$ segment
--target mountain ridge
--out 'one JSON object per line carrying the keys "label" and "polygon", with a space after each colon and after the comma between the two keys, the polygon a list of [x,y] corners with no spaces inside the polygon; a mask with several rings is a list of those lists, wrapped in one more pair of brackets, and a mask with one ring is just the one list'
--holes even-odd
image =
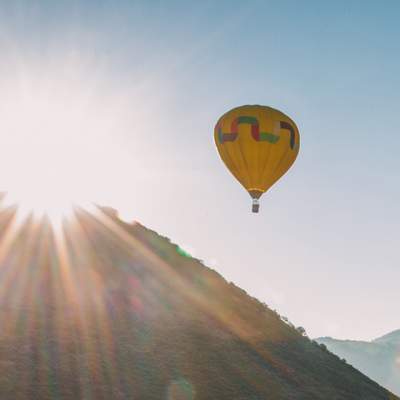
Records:
{"label": "mountain ridge", "polygon": [[73,218],[56,233],[47,219],[39,221],[31,217],[16,227],[15,208],[0,210],[0,398],[5,400],[40,399],[131,399],[204,400],[212,399],[226,400],[326,400],[399,400],[395,396],[283,321],[279,314],[183,251],[164,237],[138,223],[128,224],[120,220],[112,209],[99,208],[95,213],[76,208]]}
{"label": "mountain ridge", "polygon": [[389,343],[387,342],[393,343],[400,344],[400,329],[396,329],[396,330],[389,332],[389,333],[377,338],[371,341],[373,342],[384,343]]}
{"label": "mountain ridge", "polygon": [[329,339],[347,342],[369,343],[380,342],[384,342],[391,341],[393,340],[397,342],[398,340],[400,343],[400,329],[396,329],[388,333],[378,337],[371,340],[367,340],[347,339],[341,339],[335,338],[331,336],[322,336],[315,338],[316,341],[323,340],[331,340]]}

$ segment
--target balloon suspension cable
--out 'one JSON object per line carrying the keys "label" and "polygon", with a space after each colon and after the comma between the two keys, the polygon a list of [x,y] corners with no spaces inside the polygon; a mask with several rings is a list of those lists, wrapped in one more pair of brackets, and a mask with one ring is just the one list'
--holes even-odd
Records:
{"label": "balloon suspension cable", "polygon": [[260,204],[258,199],[253,198],[252,205],[252,212],[254,213],[258,213],[259,211]]}

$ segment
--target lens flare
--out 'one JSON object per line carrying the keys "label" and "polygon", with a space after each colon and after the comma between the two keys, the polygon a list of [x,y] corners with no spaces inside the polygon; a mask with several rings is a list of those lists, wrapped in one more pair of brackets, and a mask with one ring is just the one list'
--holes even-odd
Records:
{"label": "lens flare", "polygon": [[124,97],[112,92],[105,82],[95,77],[93,70],[80,68],[78,63],[64,63],[45,70],[42,64],[40,71],[31,65],[20,65],[15,70],[20,72],[8,75],[5,81],[0,78],[0,130],[2,134],[0,166],[0,191],[7,193],[6,202],[17,205],[21,216],[32,214],[39,216],[45,215],[53,221],[57,221],[71,213],[72,203],[81,206],[89,201],[102,201],[103,193],[111,191],[116,175],[122,172],[121,161],[126,159],[124,151],[116,139],[116,134],[122,131],[121,126],[125,122],[124,111],[128,108],[124,104]]}

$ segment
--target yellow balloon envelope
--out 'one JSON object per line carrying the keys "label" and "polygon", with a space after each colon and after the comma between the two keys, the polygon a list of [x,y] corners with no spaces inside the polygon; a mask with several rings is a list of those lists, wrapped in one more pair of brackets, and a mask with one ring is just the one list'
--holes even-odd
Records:
{"label": "yellow balloon envelope", "polygon": [[218,151],[225,165],[250,194],[253,199],[253,212],[259,212],[259,198],[281,177],[285,174],[294,162],[299,152],[300,138],[298,129],[294,122],[285,114],[270,107],[257,105],[246,105],[230,110],[219,119],[215,127],[214,136]]}

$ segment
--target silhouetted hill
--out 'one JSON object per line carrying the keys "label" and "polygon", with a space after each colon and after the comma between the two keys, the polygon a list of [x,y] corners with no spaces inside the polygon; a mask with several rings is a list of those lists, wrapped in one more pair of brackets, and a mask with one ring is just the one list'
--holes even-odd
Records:
{"label": "silhouetted hill", "polygon": [[78,209],[69,223],[53,231],[46,219],[40,223],[31,218],[22,225],[17,225],[14,208],[0,212],[0,399],[75,399],[79,399],[256,400],[362,400],[396,399],[374,382],[282,321],[279,315],[186,253],[168,240],[138,224],[124,224],[108,209],[91,214]]}
{"label": "silhouetted hill", "polygon": [[395,331],[369,342],[346,340],[339,340],[327,337],[316,339],[319,343],[323,343],[331,351],[341,357],[346,359],[348,363],[352,365],[368,376],[395,393],[400,395],[400,330]]}

